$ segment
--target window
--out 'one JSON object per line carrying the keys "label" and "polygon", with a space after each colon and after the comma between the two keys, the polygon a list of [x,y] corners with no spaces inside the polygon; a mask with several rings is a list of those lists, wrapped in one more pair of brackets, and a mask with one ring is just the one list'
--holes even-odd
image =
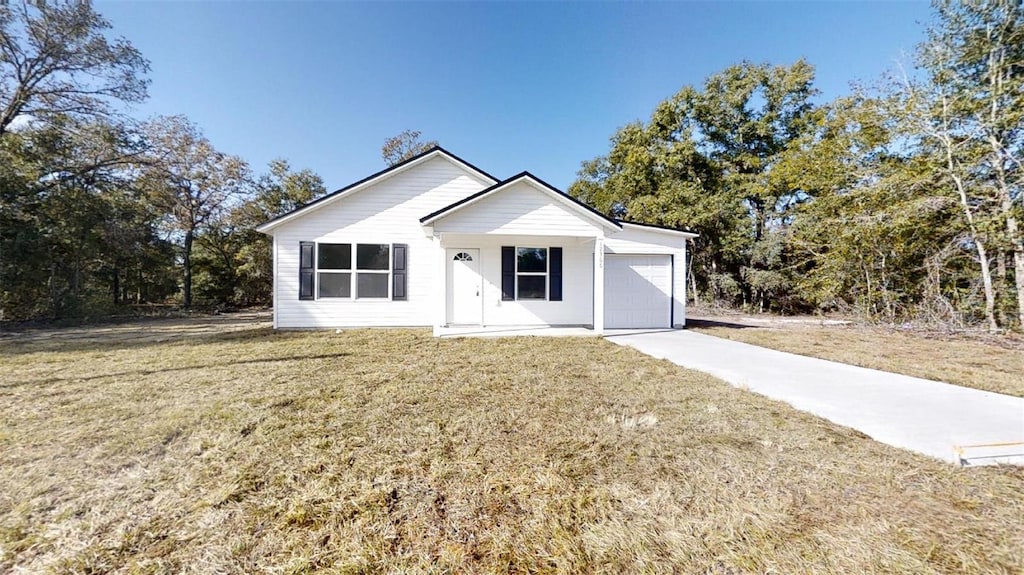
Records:
{"label": "window", "polygon": [[318,291],[318,298],[351,298],[351,244],[319,244],[317,249]]}
{"label": "window", "polygon": [[357,244],[357,269],[362,270],[387,271],[389,267],[389,246],[386,244]]}
{"label": "window", "polygon": [[471,255],[465,252],[459,252],[453,257],[453,261],[474,261]]}
{"label": "window", "polygon": [[556,302],[563,301],[562,285],[563,251],[562,247],[534,248],[518,248],[514,246],[501,246],[501,301],[513,301],[519,299],[535,299]]}
{"label": "window", "polygon": [[[317,246],[317,268],[318,298],[388,298],[391,281],[391,246],[387,244],[328,244],[324,243]],[[356,263],[353,267],[353,254]]]}
{"label": "window", "polygon": [[548,248],[517,247],[516,252],[516,299],[547,299],[548,269]]}
{"label": "window", "polygon": [[387,298],[390,281],[390,246],[386,244],[358,244],[356,252],[357,256],[357,282],[356,298]]}

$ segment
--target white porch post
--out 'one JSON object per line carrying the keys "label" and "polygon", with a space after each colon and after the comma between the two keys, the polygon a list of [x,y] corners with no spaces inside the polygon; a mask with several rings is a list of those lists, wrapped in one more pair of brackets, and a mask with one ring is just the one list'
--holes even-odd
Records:
{"label": "white porch post", "polygon": [[604,331],[604,306],[605,302],[604,291],[604,235],[595,238],[594,245],[594,278],[593,295],[594,299],[593,314],[593,326],[594,332],[598,335],[603,335]]}
{"label": "white porch post", "polygon": [[447,322],[446,297],[447,272],[446,265],[446,252],[441,240],[440,234],[433,235],[433,242],[435,250],[435,262],[436,268],[435,272],[434,293],[434,320],[433,335],[436,337],[440,336],[442,329]]}

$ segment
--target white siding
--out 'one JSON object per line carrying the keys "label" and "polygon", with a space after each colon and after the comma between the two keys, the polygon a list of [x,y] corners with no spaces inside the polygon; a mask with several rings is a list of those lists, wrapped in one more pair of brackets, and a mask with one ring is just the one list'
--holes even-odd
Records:
{"label": "white siding", "polygon": [[675,254],[679,252],[684,244],[686,238],[656,230],[642,230],[624,226],[624,229],[608,235],[605,242],[605,252],[613,254]]}
{"label": "white siding", "polygon": [[[275,276],[275,323],[281,328],[364,326],[433,326],[433,291],[435,268],[432,263],[434,245],[419,222],[419,218],[483,189],[487,184],[441,156],[406,171],[399,173],[359,192],[285,223],[273,230],[277,270]],[[298,261],[300,241],[335,243],[408,243],[408,301],[329,299],[302,301],[298,300]]]}
{"label": "white siding", "polygon": [[585,219],[575,210],[553,198],[527,182],[519,182],[438,219],[434,225],[436,231],[475,234],[510,234],[560,236],[597,236],[600,232],[598,225]]}
{"label": "white siding", "polygon": [[[479,248],[483,281],[483,325],[496,326],[559,325],[593,325],[593,263],[594,241],[554,236],[538,236],[528,237],[452,236],[445,235],[444,242],[445,248]],[[524,300],[520,301],[502,301],[501,296],[501,246],[532,247],[563,247],[563,301]]]}
{"label": "white siding", "polygon": [[[438,220],[433,227],[434,238],[418,219],[479,191],[490,184],[440,155],[368,187],[273,228],[275,280],[274,289],[275,327],[286,328],[369,326],[433,326],[444,313],[444,291],[446,284],[443,248],[476,248],[480,250],[484,325],[592,325],[594,320],[594,242],[605,230],[584,215],[523,181]],[[334,299],[298,300],[298,269],[299,243],[303,241],[323,243],[399,243],[408,244],[407,301]],[[563,301],[501,301],[501,246],[563,247]],[[656,230],[627,228],[609,235],[604,241],[605,254],[665,254],[674,257],[674,323],[682,325],[685,312],[685,238]]]}

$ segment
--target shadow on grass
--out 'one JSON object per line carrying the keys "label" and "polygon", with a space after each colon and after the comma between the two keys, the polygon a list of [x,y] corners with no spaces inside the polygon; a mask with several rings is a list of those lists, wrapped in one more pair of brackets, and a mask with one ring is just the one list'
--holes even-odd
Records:
{"label": "shadow on grass", "polygon": [[298,336],[300,332],[285,332],[275,331],[269,327],[261,327],[238,329],[231,331],[192,331],[187,326],[179,329],[153,330],[140,327],[128,333],[101,333],[93,335],[85,333],[61,334],[43,338],[19,339],[9,337],[0,339],[0,357],[49,352],[68,353],[138,349],[154,346],[179,345],[190,345],[275,338],[283,340]]}
{"label": "shadow on grass", "polygon": [[54,377],[21,381],[16,383],[0,385],[0,390],[35,385],[47,385],[68,382],[83,382],[106,378],[114,378],[128,376],[146,376],[154,374],[180,372],[201,369],[228,367],[243,365],[264,364],[283,362],[325,359],[335,359],[349,356],[351,353],[341,353],[291,356],[240,360],[222,362],[213,362],[196,365],[179,366],[156,369],[143,369],[106,373],[80,377]]}
{"label": "shadow on grass", "polygon": [[714,320],[687,318],[686,323],[687,328],[710,328],[717,327],[733,329],[756,329],[758,326],[726,322]]}

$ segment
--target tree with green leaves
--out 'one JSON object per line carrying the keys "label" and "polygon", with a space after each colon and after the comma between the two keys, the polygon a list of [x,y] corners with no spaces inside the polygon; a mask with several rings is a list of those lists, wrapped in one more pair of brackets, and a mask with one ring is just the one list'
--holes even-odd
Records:
{"label": "tree with green leaves", "polygon": [[411,130],[406,130],[394,136],[387,138],[384,143],[381,150],[382,156],[385,162],[388,166],[392,166],[417,155],[439,144],[435,141],[421,141],[421,131]]}
{"label": "tree with green leaves", "polygon": [[811,198],[792,212],[787,245],[795,293],[815,310],[850,310],[865,318],[892,321],[921,314],[938,321],[960,323],[960,315],[949,305],[957,296],[948,265],[962,255],[962,229],[958,224],[953,203],[936,195],[939,186],[929,161],[901,144],[907,139],[899,114],[899,100],[859,93],[823,107],[820,128],[789,149],[775,169],[775,177],[783,178],[806,190]]}
{"label": "tree with green leaves", "polygon": [[612,216],[672,227],[688,227],[700,233],[695,249],[701,285],[716,298],[762,302],[787,290],[787,278],[776,269],[782,265],[778,231],[767,234],[768,227],[782,224],[787,210],[807,197],[807,193],[772,175],[773,169],[789,145],[815,126],[816,110],[812,104],[814,69],[802,60],[786,67],[744,62],[709,77],[701,89],[688,86],[657,106],[648,123],[634,122],[620,129],[613,137],[609,154],[583,164],[577,181],[570,186],[569,193]]}
{"label": "tree with green leaves", "polygon": [[322,178],[308,169],[294,171],[286,160],[276,159],[269,164],[269,172],[256,180],[250,197],[231,212],[226,225],[232,230],[233,250],[235,265],[234,300],[243,305],[270,304],[273,267],[272,263],[271,238],[254,230],[257,226],[283,214],[287,213],[324,195],[326,191]]}
{"label": "tree with green leaves", "polygon": [[784,182],[771,177],[772,169],[780,156],[791,143],[813,127],[817,114],[811,98],[819,93],[813,88],[814,68],[803,59],[790,66],[759,65],[745,62],[729,68],[707,79],[703,92],[686,87],[672,100],[679,114],[690,117],[699,134],[700,149],[722,168],[723,185],[741,194],[751,211],[754,239],[759,240],[767,227],[780,211],[799,200],[800,194]]}
{"label": "tree with green leaves", "polygon": [[108,39],[109,22],[96,13],[89,2],[35,2],[18,0],[0,3],[0,224],[0,315],[5,318],[73,315],[99,305],[98,288],[111,268],[110,254],[120,253],[123,262],[136,257],[114,241],[127,230],[107,220],[114,206],[140,227],[133,233],[143,245],[152,246],[145,209],[133,202],[125,171],[141,152],[137,136],[119,114],[118,104],[140,102],[146,97],[148,63],[126,39]]}
{"label": "tree with green leaves", "polygon": [[196,293],[201,302],[219,305],[268,305],[272,300],[271,292],[273,268],[271,238],[254,230],[257,226],[312,201],[326,192],[320,177],[308,169],[294,171],[286,160],[276,159],[269,164],[269,173],[264,174],[253,182],[249,194],[229,211],[223,212],[215,223],[206,227],[196,238]]}
{"label": "tree with green leaves", "polygon": [[141,157],[137,135],[120,125],[95,122],[86,124],[65,117],[59,124],[55,117],[48,124],[15,130],[0,138],[0,310],[6,319],[79,316],[111,308],[111,302],[130,287],[139,298],[143,293],[161,298],[168,294],[150,284],[139,269],[166,252],[155,232],[156,215],[140,198],[131,176],[130,163]]}

